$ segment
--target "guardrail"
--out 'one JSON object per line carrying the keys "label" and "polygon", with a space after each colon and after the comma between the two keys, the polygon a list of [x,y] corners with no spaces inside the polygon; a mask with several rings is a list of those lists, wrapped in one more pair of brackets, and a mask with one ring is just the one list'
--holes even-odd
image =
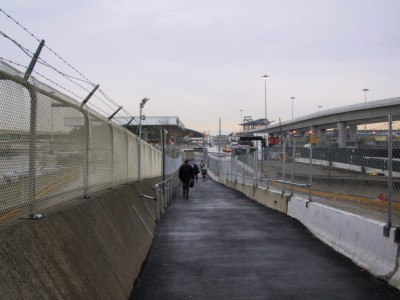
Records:
{"label": "guardrail", "polygon": [[174,174],[169,178],[168,179],[156,184],[153,189],[156,190],[156,196],[154,200],[156,200],[157,205],[155,206],[157,207],[156,212],[156,221],[158,222],[160,218],[165,212],[170,202],[171,197],[174,190],[177,186],[179,183],[178,177]]}

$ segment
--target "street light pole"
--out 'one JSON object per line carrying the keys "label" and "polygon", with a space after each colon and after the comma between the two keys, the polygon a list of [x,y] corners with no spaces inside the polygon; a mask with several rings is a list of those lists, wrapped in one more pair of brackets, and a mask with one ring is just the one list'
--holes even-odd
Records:
{"label": "street light pole", "polygon": [[266,141],[266,146],[267,148],[269,144],[268,137],[268,133],[267,129],[268,125],[267,112],[267,88],[266,81],[267,83],[267,78],[269,78],[269,75],[265,75],[267,74],[260,76],[264,78],[265,85],[264,86],[265,110],[265,123]]}
{"label": "street light pole", "polygon": [[141,177],[141,131],[142,115],[142,111],[144,106],[146,102],[150,100],[150,98],[143,98],[140,104],[140,108],[139,123],[139,131],[138,150],[138,181],[140,181]]}
{"label": "street light pole", "polygon": [[365,92],[365,104],[366,102],[367,92],[370,90],[366,88],[362,90]]}
{"label": "street light pole", "polygon": [[293,119],[293,102],[295,98],[296,97],[292,97],[290,98],[292,101],[292,121]]}
{"label": "street light pole", "polygon": [[[365,103],[366,105],[367,92],[370,90],[366,88],[363,89],[363,90],[365,94]],[[364,129],[364,131],[365,139],[367,134],[366,124],[365,123]]]}
{"label": "street light pole", "polygon": [[[243,114],[243,109],[240,110],[241,114],[240,123],[241,125],[243,123],[243,119],[242,114],[243,116],[242,112]],[[239,126],[240,126],[240,125],[239,124]]]}

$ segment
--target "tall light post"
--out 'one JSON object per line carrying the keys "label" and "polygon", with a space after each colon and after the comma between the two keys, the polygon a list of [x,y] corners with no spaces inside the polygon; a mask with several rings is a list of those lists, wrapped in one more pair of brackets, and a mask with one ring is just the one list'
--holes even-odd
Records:
{"label": "tall light post", "polygon": [[322,106],[320,105],[318,105],[319,111],[320,111]]}
{"label": "tall light post", "polygon": [[367,92],[370,90],[366,88],[362,90],[365,92],[365,102],[366,104]]}
{"label": "tall light post", "polygon": [[[365,103],[366,105],[367,93],[369,90],[370,89],[365,88],[363,89],[363,90],[365,94],[365,98],[364,101],[365,99]],[[365,123],[364,130],[364,134],[366,138],[367,132],[366,125]]]}
{"label": "tall light post", "polygon": [[268,136],[267,125],[268,127],[267,110],[267,78],[271,77],[270,76],[265,74],[260,77],[264,78],[265,86],[264,84],[264,89],[265,107],[265,123],[266,141],[266,146],[267,148],[269,143],[268,140]]}
{"label": "tall light post", "polygon": [[139,132],[138,151],[138,181],[140,181],[141,175],[141,125],[143,116],[142,113],[143,108],[146,102],[150,100],[150,98],[143,98],[140,104],[140,108],[139,125]]}
{"label": "tall light post", "polygon": [[[241,113],[240,124],[244,123],[243,122],[243,116],[242,118],[243,113],[243,109],[240,110]],[[240,125],[239,124],[239,126],[240,126]]]}
{"label": "tall light post", "polygon": [[291,97],[290,99],[292,100],[292,121],[293,119],[293,105],[295,97]]}

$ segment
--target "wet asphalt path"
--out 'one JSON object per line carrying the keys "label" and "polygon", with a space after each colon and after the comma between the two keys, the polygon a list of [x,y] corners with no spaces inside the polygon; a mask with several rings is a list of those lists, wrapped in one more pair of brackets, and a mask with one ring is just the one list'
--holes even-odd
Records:
{"label": "wet asphalt path", "polygon": [[130,299],[268,299],[400,299],[400,293],[356,266],[349,260],[322,243],[295,219],[264,207],[237,192],[212,181],[198,181],[190,192],[190,199],[183,198],[181,188],[177,190],[167,212],[160,221],[150,253]]}

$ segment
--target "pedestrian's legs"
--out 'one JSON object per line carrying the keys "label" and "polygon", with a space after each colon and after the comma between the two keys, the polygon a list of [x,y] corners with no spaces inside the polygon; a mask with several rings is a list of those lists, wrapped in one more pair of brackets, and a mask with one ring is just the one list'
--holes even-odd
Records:
{"label": "pedestrian's legs", "polygon": [[186,182],[182,181],[183,192],[183,196],[186,196],[188,188],[188,184]]}
{"label": "pedestrian's legs", "polygon": [[183,182],[183,196],[184,196],[188,197],[189,195],[189,183]]}

